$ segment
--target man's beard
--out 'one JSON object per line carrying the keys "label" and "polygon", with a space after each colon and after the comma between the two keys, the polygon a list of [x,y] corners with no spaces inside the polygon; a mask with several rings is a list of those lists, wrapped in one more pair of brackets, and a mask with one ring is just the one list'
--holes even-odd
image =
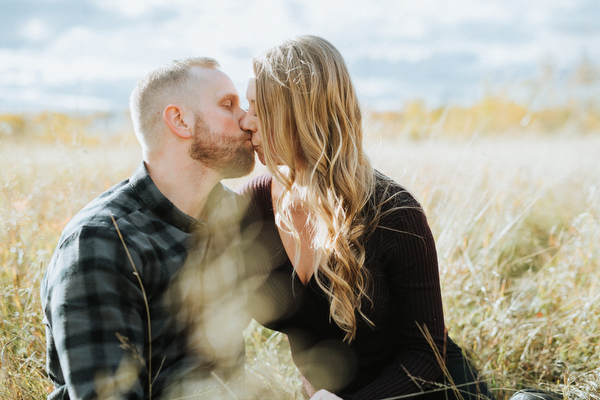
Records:
{"label": "man's beard", "polygon": [[200,161],[207,167],[219,173],[223,179],[235,178],[247,175],[253,170],[255,162],[255,158],[253,150],[248,148],[247,142],[238,138],[226,137],[224,134],[212,132],[200,114],[196,114],[196,121],[193,132],[192,143],[189,152],[191,158]]}

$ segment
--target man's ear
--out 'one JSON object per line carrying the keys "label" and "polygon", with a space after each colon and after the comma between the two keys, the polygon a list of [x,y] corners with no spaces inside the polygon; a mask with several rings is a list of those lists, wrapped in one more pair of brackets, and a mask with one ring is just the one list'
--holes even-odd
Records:
{"label": "man's ear", "polygon": [[178,136],[184,139],[188,139],[192,137],[192,128],[190,125],[191,121],[188,121],[184,116],[183,110],[179,106],[172,104],[167,105],[163,112],[163,118],[165,122],[173,132]]}

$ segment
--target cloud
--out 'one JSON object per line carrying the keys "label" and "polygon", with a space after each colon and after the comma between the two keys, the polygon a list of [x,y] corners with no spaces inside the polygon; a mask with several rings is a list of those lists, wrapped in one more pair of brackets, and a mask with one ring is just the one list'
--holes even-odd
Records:
{"label": "cloud", "polygon": [[[593,64],[600,62],[600,47],[592,45],[600,41],[600,4],[595,0],[524,2],[520,0],[472,0],[401,2],[394,0],[376,0],[369,2],[358,0],[225,0],[217,1],[173,0],[166,2],[159,0],[4,0],[0,6],[3,22],[0,26],[0,92],[4,99],[0,109],[8,104],[41,104],[54,93],[68,100],[48,103],[47,107],[69,104],[96,104],[91,100],[95,95],[100,106],[125,105],[128,92],[145,73],[174,59],[202,55],[217,58],[240,91],[244,91],[247,78],[252,74],[250,60],[253,55],[285,39],[301,34],[320,34],[338,47],[350,66],[356,82],[360,83],[367,99],[378,104],[398,104],[407,95],[432,99],[466,98],[475,95],[484,78],[532,73],[542,61],[549,61],[564,69],[574,66],[585,54]],[[115,89],[102,93],[102,87]],[[79,97],[87,101],[70,101]]]}
{"label": "cloud", "polygon": [[352,68],[355,73],[362,76],[371,75],[386,79],[393,79],[413,81],[417,80],[422,81],[428,78],[438,80],[451,78],[454,80],[462,81],[475,74],[479,75],[479,65],[477,55],[469,53],[449,54],[437,54],[426,59],[415,62],[403,60],[395,61],[391,61],[384,59],[363,58],[353,63]]}
{"label": "cloud", "polygon": [[357,83],[366,104],[374,108],[398,108],[407,100],[421,98],[436,106],[444,102],[464,102],[466,98],[473,96],[484,77],[485,73],[479,59],[475,53],[457,53],[437,54],[418,61],[409,61],[405,60],[391,61],[381,58],[363,58],[349,65],[352,74],[358,78]]}
{"label": "cloud", "polygon": [[514,21],[510,23],[501,23],[500,22],[468,22],[460,25],[459,30],[460,34],[467,40],[486,43],[486,44],[497,43],[510,44],[511,46],[531,43],[535,38],[535,33],[532,28],[524,25],[522,21]]}
{"label": "cloud", "polygon": [[587,0],[577,7],[566,10],[557,10],[552,13],[550,24],[552,27],[564,33],[575,35],[582,35],[586,36],[600,33],[600,2],[593,0]]}
{"label": "cloud", "polygon": [[124,23],[124,19],[107,12],[88,1],[58,0],[51,2],[40,0],[7,0],[2,3],[1,8],[3,19],[0,29],[0,47],[30,46],[34,42],[50,43],[62,32],[77,26],[84,26],[90,29],[110,30]]}
{"label": "cloud", "polygon": [[73,93],[56,92],[54,88],[50,89],[38,87],[32,87],[25,90],[5,87],[0,96],[0,107],[4,112],[39,111],[50,109],[58,111],[75,111],[79,112],[100,111],[110,111],[123,109],[121,102],[117,102],[112,98],[103,98],[96,93],[92,95],[85,95],[77,92]]}

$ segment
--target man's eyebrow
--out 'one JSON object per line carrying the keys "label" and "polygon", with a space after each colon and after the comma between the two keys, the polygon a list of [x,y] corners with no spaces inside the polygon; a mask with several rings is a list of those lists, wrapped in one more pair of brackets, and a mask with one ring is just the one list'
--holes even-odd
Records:
{"label": "man's eyebrow", "polygon": [[233,93],[228,93],[222,96],[221,95],[220,101],[231,100],[237,102],[239,102],[239,96]]}

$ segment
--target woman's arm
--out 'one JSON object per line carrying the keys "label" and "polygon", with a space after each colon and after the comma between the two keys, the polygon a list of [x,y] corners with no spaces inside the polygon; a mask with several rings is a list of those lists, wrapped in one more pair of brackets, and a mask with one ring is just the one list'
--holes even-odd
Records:
{"label": "woman's arm", "polygon": [[380,399],[397,395],[419,392],[426,389],[427,383],[438,379],[442,372],[446,334],[445,329],[436,250],[434,240],[425,216],[416,202],[412,197],[408,207],[394,211],[384,218],[383,225],[376,229],[383,230],[376,236],[382,240],[373,241],[373,249],[367,249],[382,258],[385,279],[389,282],[393,313],[392,330],[399,343],[400,348],[393,363],[384,369],[379,377],[356,393],[349,395],[341,395],[345,399]]}

